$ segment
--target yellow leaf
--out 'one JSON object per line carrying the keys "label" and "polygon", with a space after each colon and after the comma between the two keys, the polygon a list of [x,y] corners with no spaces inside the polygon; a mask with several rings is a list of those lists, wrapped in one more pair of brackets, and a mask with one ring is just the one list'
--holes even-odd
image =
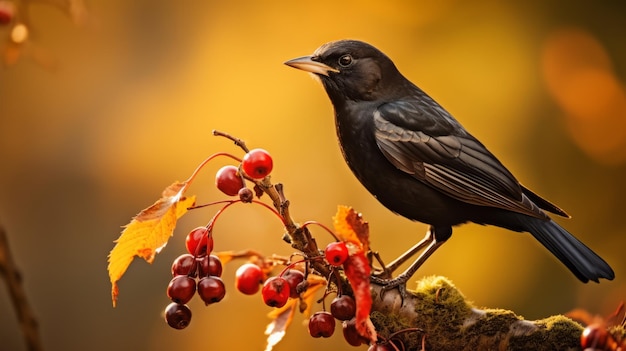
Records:
{"label": "yellow leaf", "polygon": [[215,255],[219,258],[222,265],[226,265],[229,262],[233,260],[235,251],[222,251],[218,252],[213,252],[213,255]]}
{"label": "yellow leaf", "polygon": [[335,230],[337,235],[341,241],[353,243],[359,246],[366,253],[369,249],[369,227],[368,222],[363,219],[361,214],[357,212],[352,208],[347,206],[338,206],[337,212],[333,219]]}
{"label": "yellow leaf", "polygon": [[108,257],[108,270],[112,288],[112,303],[115,308],[118,292],[117,282],[123,275],[135,256],[141,257],[149,263],[153,262],[155,255],[166,245],[174,230],[177,220],[187,212],[187,208],[192,206],[195,202],[195,196],[183,197],[186,183],[175,182],[164,190],[161,198],[152,205],[138,213],[124,228],[114,247]]}
{"label": "yellow leaf", "polygon": [[286,328],[290,325],[297,306],[297,305],[294,301],[288,305],[280,309],[280,313],[276,313],[276,315],[272,322],[267,326],[265,333],[268,336],[265,351],[271,351],[276,344],[281,341],[286,333]]}

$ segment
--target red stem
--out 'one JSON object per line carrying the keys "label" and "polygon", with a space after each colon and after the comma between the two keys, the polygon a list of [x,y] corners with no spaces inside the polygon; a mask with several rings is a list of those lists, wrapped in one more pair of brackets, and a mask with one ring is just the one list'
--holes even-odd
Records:
{"label": "red stem", "polygon": [[207,158],[199,164],[186,181],[184,181],[184,185],[182,189],[181,189],[179,193],[182,194],[186,191],[193,181],[202,168],[209,162],[215,158],[220,156],[224,156],[232,158],[238,162],[242,161],[241,159],[229,153],[221,152],[212,155]]}
{"label": "red stem", "polygon": [[336,241],[340,241],[340,240],[332,230],[325,225],[316,221],[306,221],[300,226],[303,228],[304,228],[310,225],[316,225],[322,228],[327,231],[330,235],[332,235],[335,240]]}

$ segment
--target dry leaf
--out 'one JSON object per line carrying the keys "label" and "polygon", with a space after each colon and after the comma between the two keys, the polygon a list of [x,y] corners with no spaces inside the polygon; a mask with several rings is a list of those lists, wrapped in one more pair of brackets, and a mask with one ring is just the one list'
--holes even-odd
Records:
{"label": "dry leaf", "polygon": [[339,206],[337,213],[334,218],[334,224],[336,233],[339,238],[346,243],[350,255],[343,265],[345,274],[353,290],[356,304],[356,328],[360,335],[375,343],[377,339],[377,334],[369,315],[371,310],[372,300],[370,289],[370,278],[371,268],[365,253],[368,249],[369,243],[369,228],[367,222],[362,219],[361,215],[349,207],[343,206]]}
{"label": "dry leaf", "polygon": [[112,303],[115,308],[118,292],[117,282],[123,275],[135,256],[141,257],[151,264],[154,259],[155,255],[165,246],[172,234],[178,219],[187,212],[187,208],[193,206],[196,196],[183,197],[186,183],[176,182],[164,190],[161,198],[149,207],[143,210],[132,219],[130,223],[125,226],[119,238],[115,241],[116,245],[111,251],[108,258],[108,270],[112,288]]}
{"label": "dry leaf", "polygon": [[333,217],[335,229],[340,240],[357,244],[361,246],[363,251],[366,252],[369,250],[369,227],[368,222],[363,219],[361,214],[357,212],[352,208],[347,206],[338,206],[337,214]]}
{"label": "dry leaf", "polygon": [[[280,342],[286,333],[286,328],[290,325],[297,306],[295,302],[297,300],[291,299],[295,301],[285,306],[280,309],[280,313],[276,314],[276,317],[272,321],[267,327],[265,333],[268,336],[265,351],[271,351],[274,346],[279,342]],[[289,307],[285,309],[284,307]]]}

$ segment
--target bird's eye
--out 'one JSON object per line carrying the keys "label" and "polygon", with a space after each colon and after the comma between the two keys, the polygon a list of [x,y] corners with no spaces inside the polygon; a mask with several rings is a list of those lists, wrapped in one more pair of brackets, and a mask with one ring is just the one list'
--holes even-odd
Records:
{"label": "bird's eye", "polygon": [[343,67],[347,67],[351,65],[353,63],[353,59],[351,55],[347,54],[345,54],[338,59],[338,64]]}

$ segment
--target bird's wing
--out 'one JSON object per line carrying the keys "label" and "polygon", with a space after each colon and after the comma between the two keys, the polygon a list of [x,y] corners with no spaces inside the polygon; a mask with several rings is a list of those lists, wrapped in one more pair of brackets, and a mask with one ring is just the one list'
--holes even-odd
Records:
{"label": "bird's wing", "polygon": [[534,217],[545,218],[545,214],[523,194],[521,186],[511,173],[476,139],[464,131],[461,126],[440,107],[416,100],[411,102],[406,101],[389,103],[379,106],[374,116],[376,142],[384,155],[395,167],[436,188],[452,198],[475,205],[495,207],[526,214]]}

